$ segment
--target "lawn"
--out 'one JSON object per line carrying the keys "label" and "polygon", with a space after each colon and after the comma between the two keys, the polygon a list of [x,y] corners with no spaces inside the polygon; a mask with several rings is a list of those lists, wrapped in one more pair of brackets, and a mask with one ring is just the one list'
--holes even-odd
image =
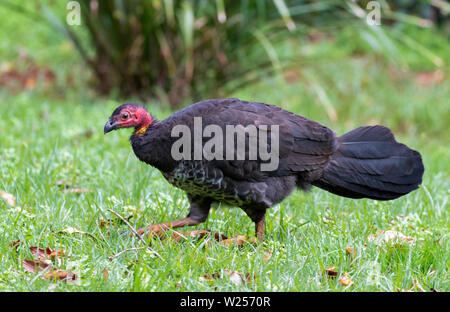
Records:
{"label": "lawn", "polygon": [[[162,259],[144,249],[125,253],[110,261],[109,257],[129,248],[143,246],[137,238],[120,234],[129,228],[107,209],[111,209],[126,217],[134,228],[186,216],[189,205],[184,193],[168,184],[158,171],[138,161],[131,149],[128,139],[130,132],[126,130],[103,136],[103,127],[114,108],[120,104],[113,96],[102,98],[94,95],[75,78],[74,87],[49,91],[39,85],[16,93],[2,87],[0,94],[0,189],[14,197],[15,204],[0,199],[0,289],[8,291],[400,291],[450,291],[449,268],[450,262],[449,229],[450,221],[448,203],[450,170],[449,159],[450,88],[448,63],[438,69],[411,50],[398,49],[402,62],[392,61],[390,57],[371,51],[362,42],[346,42],[353,33],[349,30],[333,40],[313,43],[299,52],[319,60],[291,70],[284,75],[262,76],[256,83],[239,89],[226,96],[275,104],[321,123],[342,134],[360,125],[382,124],[391,128],[399,141],[422,153],[425,167],[424,181],[420,189],[394,201],[356,200],[342,198],[315,188],[307,193],[296,191],[282,203],[269,210],[266,219],[265,242],[261,245],[225,246],[208,236],[202,239],[191,238],[182,241],[151,239],[150,245]],[[253,222],[239,209],[218,207],[211,212],[207,222],[194,228],[221,232],[228,236],[241,235],[254,236]],[[72,282],[45,279],[43,274],[36,275],[26,270],[21,260],[35,258],[29,247],[61,249],[68,255],[51,260],[54,266],[77,275],[77,279]],[[42,53],[32,52],[32,56],[42,63],[54,66],[59,78],[71,71],[71,67],[57,68],[70,49],[62,39],[48,38],[62,42]],[[437,56],[446,61],[450,59],[449,45],[439,34],[416,28],[409,30],[412,37],[426,40]],[[144,104],[161,120],[171,113],[159,103],[150,101]],[[405,238],[397,241],[383,240],[388,229],[404,234]],[[7,61],[14,63],[15,55],[6,51],[7,40],[0,50]],[[74,65],[73,73],[82,74],[82,65]],[[229,277],[230,271],[244,278],[240,281]],[[77,64],[77,59],[70,56],[70,64]],[[39,49],[39,43],[33,42],[33,49]],[[345,283],[346,275],[353,282]]]}

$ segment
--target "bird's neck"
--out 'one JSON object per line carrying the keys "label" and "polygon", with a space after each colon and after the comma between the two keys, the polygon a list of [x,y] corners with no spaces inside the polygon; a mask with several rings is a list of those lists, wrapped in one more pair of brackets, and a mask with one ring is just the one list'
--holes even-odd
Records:
{"label": "bird's neck", "polygon": [[175,164],[173,164],[173,159],[167,155],[167,151],[171,150],[171,144],[170,130],[166,129],[164,123],[160,123],[155,120],[146,127],[142,134],[136,134],[136,130],[130,138],[134,153],[138,158],[138,159],[164,172],[170,171]]}
{"label": "bird's neck", "polygon": [[155,118],[146,112],[145,114],[142,114],[142,120],[135,128],[134,135],[139,136],[143,136],[146,134],[147,130],[152,123],[157,122]]}

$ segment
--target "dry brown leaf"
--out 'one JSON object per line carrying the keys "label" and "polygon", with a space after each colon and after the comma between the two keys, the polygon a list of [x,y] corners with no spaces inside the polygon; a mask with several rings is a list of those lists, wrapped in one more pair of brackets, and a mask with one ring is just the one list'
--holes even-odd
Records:
{"label": "dry brown leaf", "polygon": [[[253,276],[249,273],[243,274],[239,272],[226,269],[224,271],[225,273],[229,278],[232,283],[237,286],[242,285],[246,283],[251,283],[251,281],[256,279],[256,277],[254,274]],[[221,279],[221,275],[217,273],[211,273],[213,274],[206,273],[205,275],[199,278],[202,281],[207,281],[211,282],[217,279]]]}
{"label": "dry brown leaf", "polygon": [[216,273],[212,273],[212,274],[207,273],[202,277],[207,280],[218,279],[220,278],[220,274]]}
{"label": "dry brown leaf", "polygon": [[65,251],[61,249],[57,249],[59,250],[52,250],[50,254],[50,257],[53,258],[60,258],[65,257],[70,258],[70,255],[67,254],[66,251]]}
{"label": "dry brown leaf", "polygon": [[88,193],[93,192],[92,190],[85,188],[71,188],[63,190],[63,193],[67,194],[76,193],[74,194]]}
{"label": "dry brown leaf", "polygon": [[92,190],[86,188],[82,188],[75,185],[73,185],[73,183],[69,181],[66,181],[58,180],[56,183],[63,193],[69,194],[73,193],[77,194],[93,192]]}
{"label": "dry brown leaf", "polygon": [[412,244],[414,243],[416,239],[415,238],[406,236],[399,232],[392,230],[388,230],[386,231],[376,231],[378,232],[373,235],[369,235],[367,238],[369,242],[373,242],[378,245],[382,243],[400,244],[404,243],[408,244]]}
{"label": "dry brown leaf", "polygon": [[307,34],[307,37],[309,41],[310,42],[314,44],[314,43],[318,43],[325,40],[333,40],[334,38],[334,36],[332,35],[316,29],[314,29]]}
{"label": "dry brown leaf", "polygon": [[16,249],[22,244],[20,240],[15,240],[17,241],[14,241],[8,245],[12,248],[13,247],[15,247]]}
{"label": "dry brown leaf", "polygon": [[56,183],[57,186],[61,188],[71,188],[73,184],[71,183],[73,182],[58,180]]}
{"label": "dry brown leaf", "polygon": [[102,230],[105,226],[106,227],[110,225],[111,225],[111,221],[109,220],[104,220],[101,216],[99,219],[99,226]]}
{"label": "dry brown leaf", "polygon": [[108,281],[108,272],[106,268],[104,268],[103,271],[103,277],[105,281]]}
{"label": "dry brown leaf", "polygon": [[42,276],[44,279],[51,280],[57,279],[65,282],[68,281],[72,281],[77,279],[77,277],[74,273],[61,270],[53,267],[52,260],[56,258],[60,258],[63,256],[70,257],[66,252],[60,249],[58,250],[53,250],[48,247],[44,249],[37,247],[30,247],[29,249],[34,256],[37,256],[37,259],[30,260],[26,259],[22,260],[22,264],[25,270],[34,274],[46,270]]}
{"label": "dry brown leaf", "polygon": [[264,263],[266,263],[272,256],[272,252],[268,251],[265,251],[264,258]]}
{"label": "dry brown leaf", "polygon": [[298,81],[300,77],[300,73],[295,69],[289,69],[284,72],[284,77],[285,81],[289,84],[293,84],[297,82],[299,82]]}
{"label": "dry brown leaf", "polygon": [[208,235],[212,232],[208,230],[193,230],[195,231],[183,232],[174,232],[174,238],[176,241],[180,241],[181,239],[185,237],[188,238],[188,237],[201,239],[207,235]]}
{"label": "dry brown leaf", "polygon": [[444,74],[442,70],[439,69],[431,72],[423,72],[418,74],[414,77],[414,81],[419,85],[425,87],[433,85],[438,84],[444,80]]}
{"label": "dry brown leaf", "polygon": [[346,247],[346,255],[350,257],[356,258],[357,254],[356,253],[356,249],[352,247]]}
{"label": "dry brown leaf", "polygon": [[336,266],[331,266],[333,267],[330,267],[324,270],[324,272],[328,277],[333,279],[337,277],[338,276],[338,272],[336,272]]}
{"label": "dry brown leaf", "polygon": [[57,233],[62,234],[86,234],[90,235],[89,233],[76,229],[78,228],[72,227],[67,227],[67,228],[62,230]]}
{"label": "dry brown leaf", "polygon": [[48,268],[50,266],[50,262],[38,259],[29,260],[25,259],[21,261],[25,270],[32,273],[36,273],[43,270]]}
{"label": "dry brown leaf", "polygon": [[10,194],[5,192],[5,191],[0,190],[0,198],[1,198],[11,207],[15,207],[16,203],[15,197],[14,196]]}
{"label": "dry brown leaf", "polygon": [[252,280],[256,280],[256,276],[255,274],[251,275],[250,273],[246,273],[245,275],[246,281],[248,284],[252,282]]}
{"label": "dry brown leaf", "polygon": [[65,282],[70,281],[74,281],[78,278],[77,277],[74,273],[60,270],[61,269],[54,269],[50,271],[49,271],[44,274],[44,278],[50,280],[52,280],[57,279]]}
{"label": "dry brown leaf", "polygon": [[[219,279],[221,278],[220,274],[216,273],[211,273],[213,274],[207,273],[206,274],[200,277],[199,276],[199,281],[203,282],[205,281],[209,283],[210,284],[214,283],[214,280]],[[181,282],[180,283],[181,285]],[[180,287],[181,289],[181,286]]]}
{"label": "dry brown leaf", "polygon": [[242,285],[246,282],[246,278],[244,278],[243,274],[239,272],[235,271],[230,271],[232,270],[225,269],[224,271],[227,275],[232,283],[237,286]]}
{"label": "dry brown leaf", "polygon": [[51,249],[49,248],[48,248],[45,250],[41,248],[37,247],[29,247],[30,250],[33,255],[38,257],[39,258],[47,258],[47,255],[51,253]]}
{"label": "dry brown leaf", "polygon": [[41,248],[33,246],[29,248],[31,252],[34,256],[36,256],[41,259],[52,259],[65,257],[70,258],[70,254],[69,256],[63,249],[53,250],[49,247],[48,246],[45,250]]}
{"label": "dry brown leaf", "polygon": [[237,236],[222,240],[222,242],[221,243],[227,247],[229,247],[235,244],[237,246],[242,246],[246,243],[253,244],[257,244],[257,241],[255,237],[249,238],[247,236],[243,235],[237,235]]}
{"label": "dry brown leaf", "polygon": [[344,275],[337,281],[339,282],[344,286],[350,286],[354,284],[354,283],[350,278],[350,277],[347,272],[344,272]]}
{"label": "dry brown leaf", "polygon": [[[418,292],[416,291],[424,292],[426,291],[420,284],[418,281],[419,280],[414,280],[410,288],[408,289],[402,289],[398,288],[397,291],[400,292]],[[432,289],[431,289],[432,291],[434,290]]]}
{"label": "dry brown leaf", "polygon": [[425,292],[425,290],[421,285],[418,280],[414,280],[414,284],[413,287],[417,288],[419,291],[424,292]]}
{"label": "dry brown leaf", "polygon": [[58,269],[52,267],[50,260],[36,259],[30,260],[24,259],[26,260],[22,260],[23,267],[27,271],[35,274],[39,272],[44,271],[43,278],[49,280],[57,279],[65,282],[69,281],[73,281],[77,279],[77,277],[74,273],[65,271]]}
{"label": "dry brown leaf", "polygon": [[[178,232],[174,231],[173,234],[173,239],[178,242],[188,237],[201,239],[204,237],[213,233],[209,230],[193,230],[195,231],[183,232]],[[223,234],[215,232],[214,235],[214,239],[217,241],[221,241],[227,239],[227,237]]]}
{"label": "dry brown leaf", "polygon": [[89,234],[86,232],[84,232],[77,229],[73,227],[67,227],[67,228],[58,232],[59,233],[74,234],[74,233],[85,234]]}
{"label": "dry brown leaf", "polygon": [[90,129],[89,129],[73,136],[73,139],[78,140],[85,138],[88,139],[95,133],[94,130]]}

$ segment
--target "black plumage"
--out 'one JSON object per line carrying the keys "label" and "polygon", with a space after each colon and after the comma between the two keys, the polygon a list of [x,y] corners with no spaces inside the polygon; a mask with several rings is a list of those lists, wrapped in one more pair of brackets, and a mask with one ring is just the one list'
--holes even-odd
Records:
{"label": "black plumage", "polygon": [[[339,137],[326,127],[273,105],[229,99],[219,99],[199,102],[175,113],[163,121],[157,121],[141,107],[135,104],[123,104],[115,110],[105,127],[105,133],[118,128],[134,127],[135,131],[130,140],[136,156],[142,161],[160,170],[168,182],[182,189],[187,193],[191,206],[188,217],[165,224],[154,225],[146,230],[159,231],[163,228],[197,224],[206,220],[210,207],[214,201],[241,207],[255,223],[258,237],[262,240],[265,210],[284,200],[296,187],[305,190],[313,185],[338,195],[353,198],[369,198],[381,200],[395,199],[416,189],[421,183],[424,170],[420,154],[397,142],[389,129],[381,126],[360,127]],[[278,126],[279,133],[278,154],[278,165],[275,170],[263,171],[260,166],[269,162],[258,155],[255,159],[249,159],[249,148],[245,150],[244,160],[237,160],[236,139],[231,147],[223,140],[223,157],[210,160],[203,158],[194,160],[194,142],[191,149],[191,160],[172,158],[171,148],[178,138],[171,135],[175,126],[184,125],[194,131],[194,117],[201,117],[203,131],[207,125],[217,125],[225,134],[228,126],[254,126],[269,138],[274,126]],[[276,145],[269,139],[269,149],[276,149]],[[227,159],[227,151],[234,155],[233,159]],[[250,137],[246,136],[246,147],[249,147]],[[124,118],[125,113],[129,118]]]}

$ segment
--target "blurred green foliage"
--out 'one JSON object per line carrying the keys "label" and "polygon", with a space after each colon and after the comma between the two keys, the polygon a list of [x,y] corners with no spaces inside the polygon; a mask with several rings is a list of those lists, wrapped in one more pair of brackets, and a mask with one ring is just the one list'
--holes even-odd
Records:
{"label": "blurred green foliage", "polygon": [[[222,97],[242,86],[254,82],[258,75],[269,72],[278,74],[288,67],[299,66],[315,61],[306,56],[300,58],[297,52],[305,40],[320,40],[324,33],[334,35],[352,28],[351,36],[340,36],[339,40],[351,41],[360,38],[364,40],[368,49],[388,56],[393,62],[416,63],[416,59],[403,61],[400,51],[404,49],[415,49],[420,60],[426,59],[434,66],[443,66],[442,59],[424,44],[404,33],[404,27],[410,25],[428,27],[433,23],[442,24],[448,16],[449,6],[443,1],[420,1],[379,1],[383,27],[371,27],[367,25],[366,18],[368,1],[334,0],[317,1],[311,0],[214,1],[194,0],[133,1],[117,0],[79,0],[82,18],[81,27],[68,25],[65,18],[73,7],[67,7],[65,2],[56,3],[52,1],[34,2],[18,5],[7,1],[3,5],[36,20],[45,21],[71,41],[92,74],[96,90],[105,95],[116,89],[123,98],[138,97],[142,100],[157,96],[173,108],[182,104],[186,100],[190,102],[209,97]],[[284,48],[287,39],[293,44],[294,49]],[[351,47],[351,42],[345,45]]]}

